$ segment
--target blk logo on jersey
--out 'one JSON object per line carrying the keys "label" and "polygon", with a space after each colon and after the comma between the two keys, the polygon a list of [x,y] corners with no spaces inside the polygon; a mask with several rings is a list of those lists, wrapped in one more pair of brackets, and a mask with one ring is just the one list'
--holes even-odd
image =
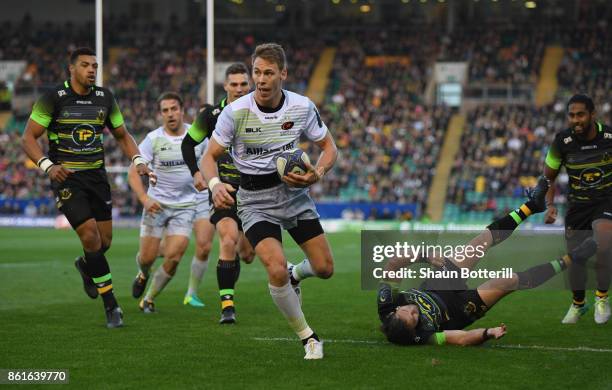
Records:
{"label": "blk logo on jersey", "polygon": [[72,138],[74,143],[79,146],[84,147],[90,146],[94,143],[96,136],[95,129],[93,126],[86,124],[80,124],[73,129],[72,134]]}
{"label": "blk logo on jersey", "polygon": [[589,168],[583,170],[580,175],[580,181],[582,186],[588,187],[592,187],[600,184],[604,176],[604,173],[602,169],[595,167]]}

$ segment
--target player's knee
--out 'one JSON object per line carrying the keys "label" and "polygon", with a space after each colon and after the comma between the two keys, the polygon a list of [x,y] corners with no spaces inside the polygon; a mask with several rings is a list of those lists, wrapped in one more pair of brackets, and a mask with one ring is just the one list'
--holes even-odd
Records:
{"label": "player's knee", "polygon": [[288,274],[287,269],[285,265],[281,263],[281,264],[276,263],[274,264],[269,264],[267,267],[266,266],[270,282],[275,285],[281,285],[288,282]]}
{"label": "player's knee", "polygon": [[97,229],[84,229],[79,233],[79,237],[83,245],[83,248],[88,252],[93,252],[101,249],[102,244],[99,233],[98,233]]}
{"label": "player's knee", "polygon": [[505,286],[505,290],[515,290],[518,288],[519,282],[519,276],[518,274],[513,272],[510,278],[506,278],[502,279],[503,282]]}
{"label": "player's knee", "polygon": [[495,283],[494,287],[501,290],[508,291],[512,291],[517,289],[521,280],[521,276],[523,281],[527,281],[525,275],[521,275],[523,273],[512,273],[511,277],[505,278],[498,278],[494,279],[494,283]]}
{"label": "player's knee", "polygon": [[333,275],[334,269],[333,261],[331,259],[328,259],[324,262],[317,263],[316,265],[311,262],[311,265],[317,277],[324,279],[328,279]]}
{"label": "player's knee", "polygon": [[255,253],[253,250],[249,250],[247,251],[243,250],[238,252],[241,260],[247,264],[251,264],[253,261],[255,257]]}
{"label": "player's knee", "polygon": [[235,248],[237,243],[237,239],[233,236],[229,234],[227,234],[220,238],[220,244],[222,249],[227,252],[229,251],[233,251]]}
{"label": "player's knee", "polygon": [[208,241],[204,242],[198,242],[196,246],[196,256],[200,259],[206,259],[208,256],[212,248],[212,243]]}
{"label": "player's knee", "polygon": [[113,235],[112,237],[112,232],[110,233],[106,233],[100,236],[102,249],[103,251],[107,251],[110,247],[112,242]]}
{"label": "player's knee", "polygon": [[179,263],[184,253],[184,249],[180,248],[168,248],[166,251],[164,258],[164,261],[167,262]]}
{"label": "player's knee", "polygon": [[612,251],[612,240],[608,237],[605,238],[607,239],[598,239],[597,242],[597,257],[601,257],[605,254],[610,254]]}

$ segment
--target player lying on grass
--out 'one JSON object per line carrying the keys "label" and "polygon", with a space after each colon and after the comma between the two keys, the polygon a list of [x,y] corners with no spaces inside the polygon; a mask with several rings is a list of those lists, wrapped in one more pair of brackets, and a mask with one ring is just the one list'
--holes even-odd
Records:
{"label": "player lying on grass", "polygon": [[[480,318],[501,299],[513,291],[534,288],[542,284],[564,270],[572,263],[583,263],[597,251],[597,245],[593,239],[589,238],[568,254],[559,259],[533,267],[523,272],[514,273],[508,278],[491,279],[481,285],[476,289],[468,289],[465,279],[438,280],[428,279],[419,288],[406,291],[399,291],[399,279],[388,279],[381,283],[377,299],[379,316],[382,323],[381,329],[390,342],[402,345],[431,344],[478,345],[492,338],[498,339],[506,335],[506,326],[502,324],[494,328],[480,328],[466,331],[462,330]],[[489,248],[508,238],[516,227],[530,215],[545,210],[544,196],[548,188],[548,181],[541,177],[536,188],[529,194],[529,201],[504,217],[493,222],[479,235],[470,241],[471,246]],[[456,271],[460,275],[460,268],[472,269],[483,256],[471,256],[460,262],[453,259],[427,259],[431,264],[448,271]],[[384,267],[390,271],[397,270],[410,264],[410,259],[393,259]]]}

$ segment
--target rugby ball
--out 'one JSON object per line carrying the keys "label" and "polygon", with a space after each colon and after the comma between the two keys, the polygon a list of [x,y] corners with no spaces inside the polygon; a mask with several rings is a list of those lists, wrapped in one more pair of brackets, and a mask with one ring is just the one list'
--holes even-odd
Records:
{"label": "rugby ball", "polygon": [[291,172],[299,175],[303,175],[308,171],[307,164],[310,164],[310,160],[308,156],[305,152],[298,148],[284,151],[278,155],[276,159],[276,163],[277,171],[280,177],[284,176]]}

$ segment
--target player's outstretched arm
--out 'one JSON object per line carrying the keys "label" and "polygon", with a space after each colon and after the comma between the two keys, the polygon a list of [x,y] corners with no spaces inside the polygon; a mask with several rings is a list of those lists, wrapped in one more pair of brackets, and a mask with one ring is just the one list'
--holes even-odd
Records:
{"label": "player's outstretched arm", "polygon": [[474,345],[479,345],[490,339],[499,339],[507,333],[506,325],[502,323],[499,327],[489,328],[480,328],[467,331],[461,330],[448,330],[444,331],[445,343],[451,345],[467,346]]}
{"label": "player's outstretched arm", "polygon": [[290,185],[296,187],[307,187],[322,179],[325,174],[332,168],[336,161],[338,153],[336,144],[331,135],[328,131],[323,139],[315,142],[317,146],[321,149],[321,153],[315,166],[307,164],[308,171],[304,175],[300,175],[293,173],[288,173],[283,179]]}
{"label": "player's outstretched arm", "polygon": [[208,187],[212,193],[212,196],[215,207],[220,208],[230,208],[234,204],[234,200],[230,193],[236,190],[229,184],[221,182],[218,176],[217,160],[225,153],[225,148],[216,141],[214,137],[211,137],[205,153],[202,158],[201,165],[204,177],[208,184]]}
{"label": "player's outstretched arm", "polygon": [[69,174],[73,172],[73,171],[53,162],[43,155],[43,153],[37,140],[45,133],[46,128],[29,118],[22,139],[22,148],[28,157],[40,167],[44,172],[48,174],[51,179],[60,183],[66,180]]}

